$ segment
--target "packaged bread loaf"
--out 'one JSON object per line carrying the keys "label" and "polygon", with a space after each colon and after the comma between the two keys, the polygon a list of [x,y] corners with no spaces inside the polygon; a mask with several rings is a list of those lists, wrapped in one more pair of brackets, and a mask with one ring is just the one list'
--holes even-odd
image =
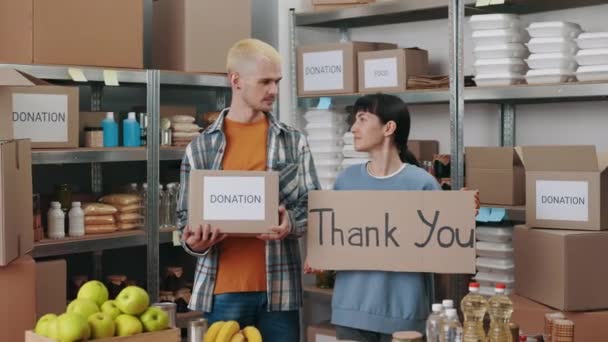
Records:
{"label": "packaged bread loaf", "polygon": [[99,202],[107,204],[124,206],[133,204],[137,204],[141,202],[140,196],[129,194],[110,194],[112,195],[107,195],[100,198]]}
{"label": "packaged bread loaf", "polygon": [[202,128],[198,126],[198,125],[190,123],[174,123],[172,127],[173,127],[174,132],[198,132]]}
{"label": "packaged bread loaf", "polygon": [[144,218],[141,214],[135,213],[118,213],[114,215],[116,219],[119,223],[137,223],[141,222]]}
{"label": "packaged bread loaf", "polygon": [[181,123],[190,124],[194,123],[195,122],[195,118],[193,116],[183,115],[173,115],[171,118],[171,122],[175,124]]}
{"label": "packaged bread loaf", "polygon": [[119,222],[117,225],[118,229],[121,230],[129,230],[139,228],[141,227],[141,223],[133,223]]}
{"label": "packaged bread loaf", "polygon": [[113,215],[98,215],[96,216],[85,216],[85,225],[114,225],[115,223],[115,219]]}
{"label": "packaged bread loaf", "polygon": [[84,215],[87,216],[108,215],[112,215],[116,213],[118,210],[113,206],[108,204],[98,203],[86,203],[83,207]]}
{"label": "packaged bread loaf", "polygon": [[116,205],[116,207],[119,213],[137,213],[142,211],[144,207],[138,204],[132,204],[124,206],[118,205]]}
{"label": "packaged bread loaf", "polygon": [[103,234],[110,233],[114,232],[118,230],[117,226],[113,224],[109,225],[86,225],[85,228],[85,232],[87,235],[92,234]]}
{"label": "packaged bread loaf", "polygon": [[198,136],[200,134],[197,132],[182,132],[176,131],[172,133],[173,138],[193,138]]}

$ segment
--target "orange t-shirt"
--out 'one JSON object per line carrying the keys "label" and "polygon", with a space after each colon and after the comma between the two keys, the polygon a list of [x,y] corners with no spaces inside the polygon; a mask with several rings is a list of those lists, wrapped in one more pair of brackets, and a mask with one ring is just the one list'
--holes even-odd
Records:
{"label": "orange t-shirt", "polygon": [[[266,264],[265,241],[252,237],[228,237],[218,245],[219,249],[219,258],[216,282],[214,293],[218,294],[242,292],[266,292]],[[267,134],[269,126],[267,118],[251,123],[241,123],[224,119],[224,132],[226,136],[226,145],[222,165],[224,170],[266,171]]]}

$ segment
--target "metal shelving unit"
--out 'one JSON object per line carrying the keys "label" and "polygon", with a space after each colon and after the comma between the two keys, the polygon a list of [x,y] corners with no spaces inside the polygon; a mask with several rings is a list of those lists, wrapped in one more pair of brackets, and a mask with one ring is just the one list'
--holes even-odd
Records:
{"label": "metal shelving unit", "polygon": [[146,244],[146,234],[144,230],[136,230],[95,235],[86,235],[82,237],[69,237],[57,240],[45,239],[35,243],[32,255],[36,258],[80,253],[101,251],[109,249],[115,249],[129,247],[141,246]]}
{"label": "metal shelving unit", "polygon": [[[112,162],[147,161],[147,155],[145,146],[140,148],[93,148],[38,150],[32,150],[32,163],[35,165],[56,164],[60,164]],[[160,147],[160,153],[159,160],[180,160],[182,159],[185,148],[171,147]]]}

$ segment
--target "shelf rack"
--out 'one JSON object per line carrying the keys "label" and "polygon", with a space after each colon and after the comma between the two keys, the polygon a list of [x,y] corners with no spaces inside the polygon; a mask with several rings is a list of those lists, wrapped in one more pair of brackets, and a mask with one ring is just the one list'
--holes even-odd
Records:
{"label": "shelf rack", "polygon": [[[146,147],[132,148],[118,147],[120,148],[91,148],[32,150],[32,162],[34,165],[57,164],[62,164],[108,162],[147,161]],[[184,154],[185,148],[177,147],[160,147],[160,153],[159,160],[163,161],[170,160],[181,160]]]}

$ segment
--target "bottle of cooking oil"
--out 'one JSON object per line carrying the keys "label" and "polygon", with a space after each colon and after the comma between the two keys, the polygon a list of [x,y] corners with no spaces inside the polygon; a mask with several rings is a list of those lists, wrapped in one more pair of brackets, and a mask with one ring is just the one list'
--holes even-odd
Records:
{"label": "bottle of cooking oil", "polygon": [[511,317],[513,310],[513,306],[511,301],[505,294],[505,284],[497,284],[495,290],[495,295],[489,299],[488,311],[491,319],[490,328],[488,334],[488,342],[513,342],[509,327]]}
{"label": "bottle of cooking oil", "polygon": [[469,284],[469,294],[464,297],[461,302],[461,307],[464,317],[464,321],[463,342],[485,342],[485,332],[483,326],[483,322],[488,306],[488,302],[483,296],[479,294],[480,284],[473,282]]}
{"label": "bottle of cooking oil", "polygon": [[443,324],[440,339],[441,342],[462,342],[463,329],[458,317],[456,309],[446,309],[446,320]]}

